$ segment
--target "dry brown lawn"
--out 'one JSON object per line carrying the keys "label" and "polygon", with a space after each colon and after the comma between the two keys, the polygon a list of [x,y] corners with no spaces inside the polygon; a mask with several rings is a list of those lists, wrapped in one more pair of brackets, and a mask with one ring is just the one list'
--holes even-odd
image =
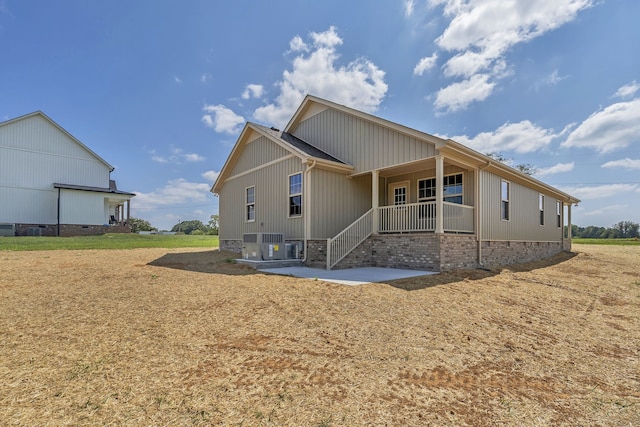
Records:
{"label": "dry brown lawn", "polygon": [[492,272],[476,270],[353,287],[260,273],[227,261],[232,255],[214,250],[152,249],[89,251],[0,252],[0,425],[181,425],[292,426],[545,425],[640,425],[640,247],[579,246],[576,254],[562,254],[551,260]]}

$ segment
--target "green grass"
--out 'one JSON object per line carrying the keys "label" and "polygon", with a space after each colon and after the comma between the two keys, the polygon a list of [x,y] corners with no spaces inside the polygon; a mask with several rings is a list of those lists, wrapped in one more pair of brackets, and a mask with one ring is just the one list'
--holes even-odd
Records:
{"label": "green grass", "polygon": [[573,237],[572,240],[572,244],[585,244],[608,245],[634,245],[640,246],[640,239],[607,239],[585,238],[577,238]]}
{"label": "green grass", "polygon": [[0,237],[0,250],[21,251],[50,250],[57,250],[66,249],[70,250],[87,249],[120,249],[155,248],[218,247],[218,236],[206,235],[162,235],[158,234],[150,235],[128,234],[106,234],[101,236],[55,237]]}

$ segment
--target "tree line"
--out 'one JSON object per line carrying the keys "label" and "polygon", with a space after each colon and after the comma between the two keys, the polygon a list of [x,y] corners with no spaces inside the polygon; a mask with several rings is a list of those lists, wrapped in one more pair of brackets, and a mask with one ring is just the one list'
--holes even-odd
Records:
{"label": "tree line", "polygon": [[580,227],[576,225],[572,225],[572,237],[583,238],[598,238],[602,239],[621,238],[640,238],[639,224],[631,221],[621,221],[610,227],[600,227],[594,226]]}
{"label": "tree line", "polygon": [[[219,215],[211,215],[210,219],[206,225],[201,220],[190,220],[180,221],[172,227],[170,231],[175,232],[193,235],[217,235],[219,227]],[[132,227],[132,232],[136,233],[140,231],[158,231],[157,227],[153,227],[147,220],[132,217],[128,220],[128,224]]]}

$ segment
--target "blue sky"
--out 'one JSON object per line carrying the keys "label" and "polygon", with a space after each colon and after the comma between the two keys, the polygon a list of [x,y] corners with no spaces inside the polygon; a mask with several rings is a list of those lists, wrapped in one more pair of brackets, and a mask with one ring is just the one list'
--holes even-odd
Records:
{"label": "blue sky", "polygon": [[282,128],[307,92],[432,134],[450,137],[481,152],[498,152],[515,162],[535,165],[536,177],[583,200],[573,211],[573,224],[607,226],[623,220],[640,221],[640,57],[638,53],[640,4],[637,0],[512,0],[282,1],[174,1],[0,0],[0,120],[7,120],[39,109],[117,168],[112,174],[120,189],[135,192],[131,215],[149,220],[156,228],[169,229],[180,220],[197,219],[205,221],[218,210],[217,200],[209,191],[246,120]]}

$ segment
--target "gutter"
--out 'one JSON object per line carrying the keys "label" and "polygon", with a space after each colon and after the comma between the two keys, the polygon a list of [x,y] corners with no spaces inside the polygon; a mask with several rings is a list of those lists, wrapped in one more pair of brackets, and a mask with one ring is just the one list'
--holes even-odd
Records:
{"label": "gutter", "polygon": [[304,196],[303,212],[304,216],[303,257],[302,262],[305,263],[307,259],[308,251],[308,242],[311,226],[311,216],[310,201],[311,197],[310,190],[310,171],[315,167],[317,163],[317,159],[314,159],[312,164],[306,163],[307,167],[304,173],[304,180],[303,184],[304,188]]}

